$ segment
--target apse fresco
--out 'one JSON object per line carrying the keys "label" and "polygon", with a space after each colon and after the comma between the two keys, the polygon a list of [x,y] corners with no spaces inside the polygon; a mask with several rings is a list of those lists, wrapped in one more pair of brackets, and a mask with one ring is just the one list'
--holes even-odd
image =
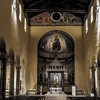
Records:
{"label": "apse fresco", "polygon": [[38,84],[43,85],[47,85],[49,87],[64,87],[65,84],[70,85],[74,84],[74,42],[72,38],[69,34],[59,30],[54,30],[50,31],[44,34],[41,38],[38,45],[38,65],[37,70],[38,80]]}

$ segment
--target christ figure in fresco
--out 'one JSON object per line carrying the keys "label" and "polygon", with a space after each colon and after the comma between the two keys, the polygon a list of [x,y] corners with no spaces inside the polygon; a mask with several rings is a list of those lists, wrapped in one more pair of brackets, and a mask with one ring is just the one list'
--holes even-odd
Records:
{"label": "christ figure in fresco", "polygon": [[60,50],[61,48],[61,46],[58,36],[55,36],[54,39],[52,46],[52,50],[54,50],[56,52]]}

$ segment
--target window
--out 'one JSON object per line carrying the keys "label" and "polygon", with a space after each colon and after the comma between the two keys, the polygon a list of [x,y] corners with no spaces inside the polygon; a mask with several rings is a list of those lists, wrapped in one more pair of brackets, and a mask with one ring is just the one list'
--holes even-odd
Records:
{"label": "window", "polygon": [[99,2],[100,4],[99,0],[96,1],[97,6],[99,6],[100,5]]}
{"label": "window", "polygon": [[13,0],[13,5],[12,3],[13,9],[16,9],[16,0]]}
{"label": "window", "polygon": [[27,29],[27,22],[25,17],[24,22],[24,30],[26,33]]}
{"label": "window", "polygon": [[85,30],[87,35],[88,29],[88,20],[86,20],[86,25]]}
{"label": "window", "polygon": [[100,0],[97,0],[96,3],[97,7],[96,11],[97,9],[97,13],[100,7]]}
{"label": "window", "polygon": [[19,19],[21,22],[22,18],[22,8],[20,3],[19,5]]}
{"label": "window", "polygon": [[16,4],[16,0],[13,0],[11,7],[11,12],[12,20],[13,18],[15,25],[17,22],[17,9]]}
{"label": "window", "polygon": [[91,24],[93,21],[93,5],[91,8]]}
{"label": "window", "polygon": [[97,12],[96,17],[97,30],[97,35],[96,33],[97,37],[97,41],[96,45],[98,46],[100,41],[100,6],[97,7],[97,11],[96,14]]}
{"label": "window", "polygon": [[89,73],[90,73],[90,79],[92,79],[92,74],[91,69]]}

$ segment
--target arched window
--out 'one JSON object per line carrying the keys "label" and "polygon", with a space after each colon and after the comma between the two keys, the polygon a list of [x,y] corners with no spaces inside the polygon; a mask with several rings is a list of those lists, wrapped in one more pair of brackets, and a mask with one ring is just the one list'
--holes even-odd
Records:
{"label": "arched window", "polygon": [[26,33],[27,29],[27,22],[25,17],[24,22],[24,30]]}
{"label": "arched window", "polygon": [[98,0],[96,0],[96,5],[99,6],[100,5],[100,1]]}
{"label": "arched window", "polygon": [[16,9],[16,0],[13,0],[13,5],[12,3],[13,9]]}
{"label": "arched window", "polygon": [[88,31],[88,19],[86,19],[85,29],[86,35]]}
{"label": "arched window", "polygon": [[93,5],[91,8],[91,16],[90,14],[91,18],[91,24],[93,21],[93,16],[94,18],[93,13]]}
{"label": "arched window", "polygon": [[22,21],[22,8],[20,3],[19,6],[19,20]]}
{"label": "arched window", "polygon": [[17,5],[16,7],[17,3],[16,5],[16,0],[13,0],[11,7],[12,10],[11,15],[13,20],[16,25],[17,23]]}

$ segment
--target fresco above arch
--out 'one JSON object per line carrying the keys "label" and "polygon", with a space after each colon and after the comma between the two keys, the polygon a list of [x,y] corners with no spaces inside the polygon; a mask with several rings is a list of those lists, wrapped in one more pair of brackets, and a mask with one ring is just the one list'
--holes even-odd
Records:
{"label": "fresco above arch", "polygon": [[[51,13],[45,12],[43,13],[42,13],[36,16],[31,18],[30,21],[30,25],[34,25],[32,26],[37,25],[39,26],[40,25],[82,25],[82,19],[80,18],[79,17],[67,12],[53,12]],[[53,17],[55,13],[59,13],[54,17]]]}

